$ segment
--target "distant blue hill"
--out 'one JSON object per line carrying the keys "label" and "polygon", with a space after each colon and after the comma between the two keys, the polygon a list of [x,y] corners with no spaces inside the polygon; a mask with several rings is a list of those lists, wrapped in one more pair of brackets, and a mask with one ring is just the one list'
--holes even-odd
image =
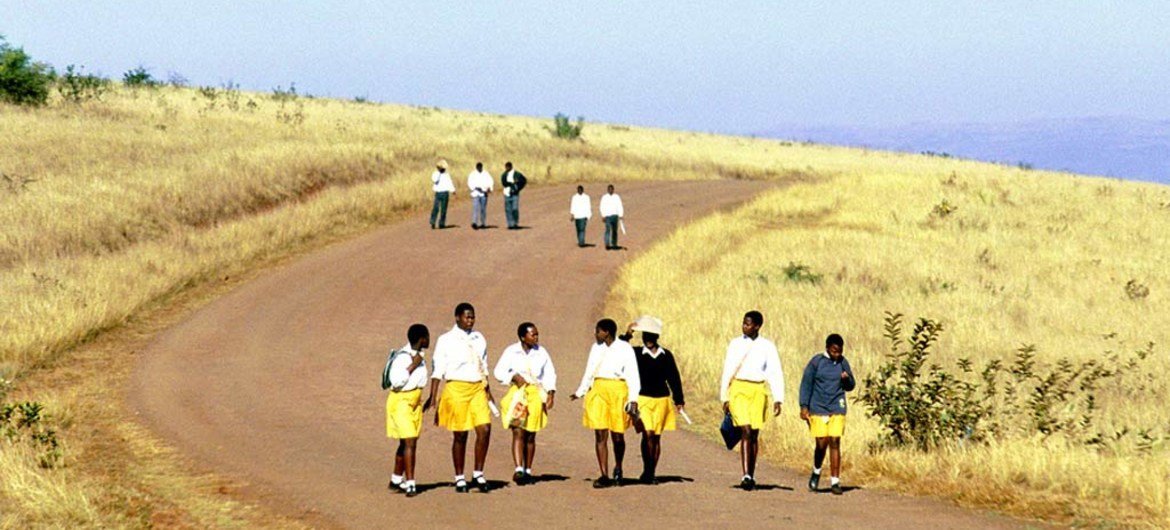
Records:
{"label": "distant blue hill", "polygon": [[953,156],[1015,165],[1025,164],[1035,168],[1149,181],[1170,184],[1170,122],[1127,118],[1077,118],[1033,121],[1015,124],[914,124],[896,127],[816,127],[782,126],[756,135],[774,138],[918,153],[922,152],[945,153]]}

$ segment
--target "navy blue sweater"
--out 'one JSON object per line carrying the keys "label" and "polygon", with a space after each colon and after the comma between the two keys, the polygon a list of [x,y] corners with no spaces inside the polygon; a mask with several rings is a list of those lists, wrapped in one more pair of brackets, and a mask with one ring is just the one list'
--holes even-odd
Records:
{"label": "navy blue sweater", "polygon": [[[847,360],[842,356],[839,361],[834,361],[823,353],[818,353],[810,359],[804,370],[800,386],[799,401],[800,408],[808,408],[811,414],[820,415],[846,414],[845,393],[854,389],[856,384],[853,372]],[[847,378],[841,379],[842,371],[849,373]]]}

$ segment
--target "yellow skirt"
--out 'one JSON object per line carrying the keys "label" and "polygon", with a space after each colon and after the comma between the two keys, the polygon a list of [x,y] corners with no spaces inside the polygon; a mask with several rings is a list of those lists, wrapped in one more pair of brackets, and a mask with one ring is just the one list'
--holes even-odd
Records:
{"label": "yellow skirt", "polygon": [[[547,424],[547,415],[544,410],[544,400],[543,395],[538,386],[530,384],[525,386],[523,390],[519,390],[515,385],[511,386],[501,401],[502,411],[502,423],[504,428],[519,427],[528,432],[540,432]],[[513,420],[519,416],[518,425],[512,425]],[[517,403],[521,398],[519,413],[517,416]]]}
{"label": "yellow skirt", "polygon": [[485,390],[485,383],[481,382],[448,381],[444,385],[441,395],[438,411],[439,425],[453,432],[469,431],[480,425],[490,424],[491,415]]}
{"label": "yellow skirt", "polygon": [[832,437],[839,438],[843,436],[845,425],[845,414],[821,415],[810,415],[809,420],[810,432],[813,438]]}
{"label": "yellow skirt", "polygon": [[643,396],[638,396],[639,413],[646,431],[656,434],[660,434],[668,430],[676,430],[676,412],[671,397],[656,398]]}
{"label": "yellow skirt", "polygon": [[728,393],[729,401],[729,407],[733,424],[737,426],[749,425],[753,429],[761,429],[766,422],[769,404],[769,395],[767,391],[765,382],[750,382],[736,379],[731,382]]}
{"label": "yellow skirt", "polygon": [[421,388],[404,392],[389,392],[386,403],[386,430],[388,438],[400,439],[417,438],[420,434],[422,422],[422,408],[420,404]]}
{"label": "yellow skirt", "polygon": [[583,425],[589,429],[598,430],[609,430],[615,432],[623,432],[630,427],[630,421],[625,409],[628,398],[628,386],[624,381],[613,379],[595,379],[591,388],[587,393],[584,399],[584,409]]}

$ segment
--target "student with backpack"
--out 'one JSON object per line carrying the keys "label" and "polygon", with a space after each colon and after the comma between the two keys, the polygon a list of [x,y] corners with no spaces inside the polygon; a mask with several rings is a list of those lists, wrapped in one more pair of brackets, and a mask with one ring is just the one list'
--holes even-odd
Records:
{"label": "student with backpack", "polygon": [[390,391],[386,401],[386,431],[389,438],[399,440],[394,461],[394,468],[389,486],[390,492],[404,492],[408,498],[416,496],[415,470],[417,441],[420,434],[423,414],[433,404],[430,398],[420,407],[421,392],[428,379],[424,352],[430,342],[429,330],[423,324],[412,324],[408,330],[408,343],[401,348],[391,351],[384,367],[382,379],[382,389]]}
{"label": "student with backpack", "polygon": [[817,491],[826,450],[830,453],[831,492],[839,496],[843,491],[840,485],[840,442],[845,427],[846,393],[855,389],[856,381],[848,361],[843,356],[844,339],[838,334],[832,334],[827,337],[824,351],[813,356],[804,369],[800,387],[800,418],[808,423],[811,435],[815,439],[814,462],[808,486],[811,491]]}

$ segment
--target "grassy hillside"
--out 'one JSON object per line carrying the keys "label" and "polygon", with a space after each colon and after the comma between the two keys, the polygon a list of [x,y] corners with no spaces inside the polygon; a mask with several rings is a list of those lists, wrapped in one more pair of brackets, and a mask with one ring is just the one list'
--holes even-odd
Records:
{"label": "grassy hillside", "polygon": [[[1046,436],[1034,427],[1038,393],[1018,397],[1023,413],[982,423],[977,428],[991,429],[996,421],[1004,433],[983,444],[948,447],[925,454],[909,449],[874,449],[882,429],[853,395],[844,446],[846,482],[883,485],[906,491],[950,496],[968,503],[1012,511],[1025,516],[1082,522],[1111,521],[1137,525],[1170,526],[1170,411],[1158,405],[1170,397],[1165,346],[1170,343],[1170,285],[1164,273],[1169,254],[1170,190],[1161,186],[1023,172],[992,166],[959,166],[918,158],[899,168],[874,168],[857,152],[839,152],[841,161],[854,160],[857,166],[824,179],[771,192],[735,213],[718,215],[686,227],[625,268],[611,296],[610,313],[623,315],[656,314],[667,322],[664,342],[679,354],[686,380],[704,400],[706,432],[717,422],[716,403],[724,350],[747,309],[759,308],[766,316],[764,334],[777,340],[787,378],[786,412],[764,431],[766,456],[802,470],[811,466],[811,440],[797,414],[801,370],[831,332],[846,337],[846,354],[860,379],[873,374],[891,346],[883,336],[885,311],[940,320],[945,325],[932,362],[953,366],[963,357],[978,367],[967,379],[978,382],[978,369],[995,358],[1012,368],[1021,344],[1035,344],[1037,365],[1052,367],[1062,358],[1075,364],[1052,372],[1066,379],[1085,361],[1122,368],[1152,341],[1155,353],[1126,374],[1102,384],[1092,425]],[[1045,375],[1039,367],[1024,383],[1038,385]],[[1055,415],[1076,404],[1059,404]]]}
{"label": "grassy hillside", "polygon": [[[1102,349],[1091,337],[1114,330],[1128,344],[1161,337],[1165,284],[1153,268],[1166,247],[1155,229],[1165,226],[1167,194],[1163,188],[1008,169],[974,162],[587,123],[580,142],[552,138],[544,120],[227,90],[121,89],[80,105],[58,101],[34,110],[0,105],[0,322],[0,376],[19,381],[13,397],[41,400],[65,443],[63,466],[38,470],[35,456],[5,449],[0,474],[0,526],[134,526],[180,524],[195,526],[286,526],[294,523],[233,502],[229,485],[183,471],[188,467],[134,423],[117,398],[133,363],[134,346],[178,314],[168,308],[195,305],[265,263],[396,219],[429,201],[429,174],[435,158],[447,158],[458,181],[481,159],[494,174],[509,159],[537,185],[557,182],[727,178],[778,179],[803,184],[772,195],[742,212],[688,229],[627,271],[614,302],[623,313],[657,312],[667,319],[670,346],[717,357],[743,309],[758,306],[771,316],[768,331],[781,338],[791,386],[799,365],[827,329],[844,332],[860,371],[881,348],[878,328],[882,309],[942,317],[952,324],[942,349],[971,348],[989,356],[1029,341],[1093,355]],[[776,275],[790,260],[805,264],[827,279],[819,285],[786,285]],[[1125,513],[1165,513],[1165,482],[1154,482]],[[917,460],[874,457],[865,477],[903,477]],[[864,443],[873,432],[855,411],[850,430],[849,462],[861,466]],[[1143,423],[1163,418],[1156,409],[1126,407],[1115,420]],[[649,274],[638,268],[685,245],[688,250],[669,267]],[[1102,475],[1136,463],[1096,452]],[[960,208],[946,219],[930,220],[928,211],[945,197]],[[1130,301],[1121,288],[1131,278],[1149,287],[1148,296]],[[949,485],[971,470],[958,458],[938,482]],[[667,290],[652,287],[680,269],[688,280]],[[769,440],[797,441],[790,410],[785,433],[769,432]],[[696,384],[710,376],[688,358],[688,378]],[[979,502],[998,503],[1015,490],[1005,486]],[[1029,470],[1054,458],[1055,451],[1030,462]],[[829,319],[843,305],[851,319]],[[1069,494],[1053,485],[1052,498],[1067,499]],[[994,300],[979,290],[1008,292]],[[1161,505],[1140,499],[1161,494]],[[709,300],[702,307],[677,300]]]}

